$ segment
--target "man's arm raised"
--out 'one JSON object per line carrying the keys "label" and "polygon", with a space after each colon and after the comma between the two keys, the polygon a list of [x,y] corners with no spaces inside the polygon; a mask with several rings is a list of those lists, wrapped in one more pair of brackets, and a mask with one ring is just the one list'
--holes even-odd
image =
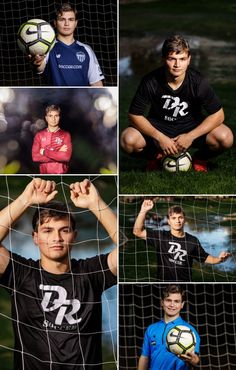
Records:
{"label": "man's arm raised", "polygon": [[[70,186],[71,196],[72,201],[76,207],[85,208],[89,209],[96,217],[106,230],[111,238],[116,245],[118,237],[117,232],[117,218],[111,209],[102,199],[94,185],[87,179],[86,179],[81,182],[72,183]],[[117,247],[110,252],[108,259],[108,264],[109,268],[114,275],[118,274],[117,273]]]}
{"label": "man's arm raised", "polygon": [[[57,193],[55,189],[55,182],[43,180],[39,178],[35,178],[28,184],[22,194],[0,212],[0,243],[1,243],[8,234],[9,230],[12,226],[23,214],[31,205],[35,204],[39,204],[46,203],[53,199]],[[1,244],[0,245],[0,275],[3,274],[9,262],[9,258],[10,258],[8,250]]]}
{"label": "man's arm raised", "polygon": [[147,212],[152,209],[154,204],[152,200],[144,200],[141,207],[140,211],[136,219],[133,229],[133,234],[138,237],[146,240],[147,236],[147,233],[145,227],[144,229],[144,224]]}

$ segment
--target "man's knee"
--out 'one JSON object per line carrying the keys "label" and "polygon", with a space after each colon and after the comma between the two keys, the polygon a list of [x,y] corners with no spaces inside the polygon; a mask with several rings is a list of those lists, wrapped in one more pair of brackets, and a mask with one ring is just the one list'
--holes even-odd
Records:
{"label": "man's knee", "polygon": [[221,135],[221,144],[224,149],[228,149],[232,147],[234,141],[234,137],[232,132],[230,128],[226,126]]}
{"label": "man's knee", "polygon": [[121,133],[120,142],[121,146],[125,151],[129,153],[142,151],[145,145],[145,141],[141,134],[137,132],[137,133],[131,128],[127,128]]}
{"label": "man's knee", "polygon": [[223,124],[222,125],[218,127],[208,134],[207,139],[207,144],[214,150],[222,150],[231,148],[233,144],[234,140],[233,134],[230,128]]}

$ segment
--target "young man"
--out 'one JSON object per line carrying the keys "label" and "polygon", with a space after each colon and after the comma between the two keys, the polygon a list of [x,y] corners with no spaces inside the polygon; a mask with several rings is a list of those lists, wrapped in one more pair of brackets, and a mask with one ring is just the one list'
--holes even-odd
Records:
{"label": "young man", "polygon": [[168,223],[170,227],[170,231],[145,228],[144,224],[147,212],[153,208],[154,204],[152,200],[145,200],[142,204],[141,209],[135,222],[133,230],[134,235],[147,241],[147,244],[155,247],[157,255],[157,277],[158,281],[185,281],[187,282],[192,280],[192,268],[193,260],[196,260],[201,263],[216,264],[223,262],[232,254],[224,251],[220,253],[219,257],[215,257],[207,253],[202,247],[198,239],[190,234],[184,231],[185,218],[185,214],[182,208],[178,206],[170,207],[168,211]]}
{"label": "young man", "polygon": [[[36,261],[11,253],[1,244],[0,249],[0,284],[8,290],[12,297],[12,311],[15,340],[14,361],[16,370],[30,369],[41,370],[69,370],[102,369],[101,346],[101,296],[103,291],[116,283],[117,255],[116,249],[109,253],[84,260],[70,259],[70,252],[76,237],[75,221],[67,206],[60,203],[52,202],[57,193],[55,182],[38,178],[34,178],[26,187],[22,194],[4,209],[0,213],[0,241],[4,239],[13,225],[29,207],[35,207],[35,214],[32,221],[33,227],[33,241],[39,247],[40,259]],[[116,216],[101,198],[93,184],[88,179],[81,182],[71,183],[70,188],[70,197],[75,206],[87,209],[93,213],[106,230],[113,241],[116,242],[117,236]]]}
{"label": "young man", "polygon": [[103,81],[104,77],[101,71],[97,58],[93,51],[89,46],[74,39],[74,32],[77,26],[78,20],[77,10],[71,5],[67,3],[63,3],[56,11],[54,22],[54,25],[56,29],[57,37],[56,43],[52,50],[45,56],[38,55],[34,58],[30,57],[31,60],[39,73],[43,73],[47,81],[48,85],[59,86],[103,86]]}
{"label": "young man", "polygon": [[[233,135],[231,131],[224,123],[224,113],[221,103],[208,83],[197,71],[189,67],[191,58],[188,42],[178,34],[165,40],[162,49],[162,57],[164,65],[145,76],[142,80],[132,101],[129,112],[129,118],[131,126],[124,130],[121,136],[121,145],[127,153],[141,152],[146,148],[147,152],[152,153],[152,158],[156,160],[156,167],[160,166],[160,161],[164,155],[174,155],[185,151],[192,146],[199,149],[194,155],[193,164],[195,171],[207,172],[207,160],[232,146],[233,142]],[[146,107],[151,107],[146,118],[145,116]],[[207,117],[204,112],[208,113]]]}
{"label": "young man", "polygon": [[[180,317],[180,312],[184,305],[184,293],[180,286],[170,285],[164,289],[161,301],[161,305],[164,312],[164,319],[149,326],[146,331],[141,355],[139,361],[138,370],[174,370],[172,369],[181,370],[187,370],[189,365],[197,365],[199,361],[198,352],[199,354],[200,340],[199,336],[194,328]],[[179,357],[176,355],[168,351],[166,344],[166,338],[168,331],[177,325],[183,325],[189,327],[194,333],[196,337],[196,344],[195,351]]]}
{"label": "young man", "polygon": [[59,127],[60,118],[61,110],[59,106],[51,105],[46,108],[45,113],[45,119],[47,123],[47,128],[44,129],[36,134],[33,142],[32,151],[32,158],[34,162],[40,162],[40,174],[63,174],[68,172],[69,166],[69,162],[71,158],[72,150],[72,146],[70,133],[63,130]]}

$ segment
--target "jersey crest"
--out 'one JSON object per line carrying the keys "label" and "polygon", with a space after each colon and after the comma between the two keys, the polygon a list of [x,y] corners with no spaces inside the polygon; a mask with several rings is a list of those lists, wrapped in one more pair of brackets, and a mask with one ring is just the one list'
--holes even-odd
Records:
{"label": "jersey crest", "polygon": [[85,53],[83,52],[76,52],[76,57],[80,63],[83,63],[85,61],[86,57]]}

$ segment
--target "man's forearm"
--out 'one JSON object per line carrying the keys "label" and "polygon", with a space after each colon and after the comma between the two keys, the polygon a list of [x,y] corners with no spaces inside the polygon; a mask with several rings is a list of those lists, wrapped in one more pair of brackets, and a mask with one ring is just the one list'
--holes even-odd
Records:
{"label": "man's forearm", "polygon": [[98,220],[103,226],[108,233],[110,237],[116,245],[118,241],[117,228],[117,218],[113,211],[111,209],[102,199],[103,198],[99,198],[97,202],[97,203],[90,207],[90,211],[96,216]]}
{"label": "man's forearm", "polygon": [[207,260],[206,258],[205,263],[212,264],[218,264],[222,262],[222,259],[218,257],[215,257],[211,255],[208,255]]}
{"label": "man's forearm", "polygon": [[146,216],[146,212],[141,210],[138,215],[135,222],[133,229],[133,234],[138,237],[146,239],[146,230],[144,230],[144,224]]}
{"label": "man's forearm", "polygon": [[0,212],[0,241],[2,241],[7,235],[12,225],[16,222],[29,206],[30,205],[27,200],[24,196],[25,195],[20,195],[18,198]]}
{"label": "man's forearm", "polygon": [[140,356],[139,362],[138,365],[138,370],[148,370],[149,364],[149,358],[144,356]]}
{"label": "man's forearm", "polygon": [[223,109],[220,109],[219,111],[205,118],[203,122],[198,126],[194,129],[188,133],[192,138],[194,140],[203,135],[205,135],[207,134],[214,129],[224,122],[224,114]]}
{"label": "man's forearm", "polygon": [[129,119],[132,125],[142,133],[150,137],[151,137],[157,141],[161,140],[160,139],[160,135],[164,135],[154,127],[149,121],[146,117],[142,116],[135,115],[129,114]]}

